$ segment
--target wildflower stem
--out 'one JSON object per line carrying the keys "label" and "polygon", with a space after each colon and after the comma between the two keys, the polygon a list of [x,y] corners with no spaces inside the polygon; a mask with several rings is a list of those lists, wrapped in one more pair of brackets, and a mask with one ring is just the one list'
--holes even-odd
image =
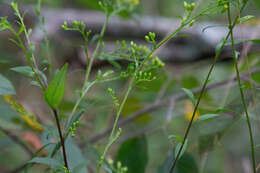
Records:
{"label": "wildflower stem", "polygon": [[[176,165],[181,153],[182,153],[183,148],[186,141],[189,133],[197,111],[202,97],[206,89],[208,82],[209,79],[216,63],[220,55],[220,54],[224,47],[227,40],[230,36],[232,32],[232,30],[235,26],[236,25],[239,18],[239,16],[237,16],[234,21],[232,25],[231,22],[229,28],[230,28],[229,32],[223,41],[222,46],[221,44],[220,50],[216,53],[213,64],[212,64],[205,80],[203,86],[196,104],[193,112],[192,117],[185,132],[184,136],[183,141],[175,159],[172,166],[170,170],[170,173],[173,173],[174,169],[176,166]],[[240,10],[240,13],[245,8],[247,1],[243,4],[243,5]]]}
{"label": "wildflower stem", "polygon": [[52,109],[53,112],[55,117],[56,123],[56,124],[58,128],[59,135],[62,148],[63,157],[64,161],[64,164],[68,171],[69,169],[69,167],[67,159],[66,151],[65,147],[65,143],[61,128],[60,122],[57,109]]}
{"label": "wildflower stem", "polygon": [[[246,115],[246,119],[248,127],[250,139],[251,149],[251,156],[252,162],[253,172],[256,173],[256,167],[255,156],[254,141],[252,129],[248,112],[246,102],[245,104],[245,100],[242,86],[240,77],[240,73],[239,71],[237,59],[239,57],[236,54],[236,52],[234,42],[233,33],[233,29],[234,28],[230,27],[230,34],[232,47],[232,50],[234,62],[236,72],[237,80],[240,91],[241,98],[244,110]],[[229,26],[231,26],[232,21],[231,18],[230,5],[228,5],[228,10],[227,8],[228,16]]]}
{"label": "wildflower stem", "polygon": [[116,117],[113,125],[112,130],[109,137],[107,145],[106,144],[105,149],[100,159],[100,161],[98,165],[97,172],[98,173],[99,173],[101,168],[103,164],[103,161],[107,152],[109,148],[115,140],[114,141],[114,137],[115,129],[116,129],[119,118],[124,106],[129,95],[134,85],[134,78],[133,76],[130,80],[128,88],[124,96],[122,103],[121,103],[119,108],[116,114]]}
{"label": "wildflower stem", "polygon": [[[108,14],[107,16],[101,31],[100,34],[95,50],[93,54],[90,58],[89,62],[86,66],[86,71],[85,78],[81,92],[81,94],[79,98],[76,102],[70,115],[67,122],[69,122],[71,119],[76,110],[86,94],[87,94],[88,88],[87,86],[86,88],[86,83],[87,83],[89,79],[90,71],[91,71],[94,60],[96,57],[98,53],[99,48],[106,29],[110,18]],[[88,53],[87,49],[85,49],[87,58],[89,56]]]}

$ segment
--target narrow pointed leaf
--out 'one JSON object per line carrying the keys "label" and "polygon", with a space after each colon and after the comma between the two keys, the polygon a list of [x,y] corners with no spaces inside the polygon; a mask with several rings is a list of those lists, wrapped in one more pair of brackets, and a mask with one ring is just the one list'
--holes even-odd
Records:
{"label": "narrow pointed leaf", "polygon": [[196,101],[196,100],[191,90],[184,88],[182,88],[182,89],[189,98],[191,101],[194,106]]}
{"label": "narrow pointed leaf", "polygon": [[214,118],[219,116],[219,114],[203,114],[205,115],[201,115],[198,119],[198,121],[202,121]]}
{"label": "narrow pointed leaf", "polygon": [[54,77],[54,78],[49,85],[45,92],[45,99],[48,104],[53,108],[56,108],[61,102],[64,94],[66,81],[66,77],[68,64],[66,64],[60,69],[62,70],[58,71]]}
{"label": "narrow pointed leaf", "polygon": [[32,70],[29,66],[17,66],[19,67],[15,67],[11,68],[11,70],[21,74],[27,77],[28,77],[32,78],[34,75],[33,71]]}

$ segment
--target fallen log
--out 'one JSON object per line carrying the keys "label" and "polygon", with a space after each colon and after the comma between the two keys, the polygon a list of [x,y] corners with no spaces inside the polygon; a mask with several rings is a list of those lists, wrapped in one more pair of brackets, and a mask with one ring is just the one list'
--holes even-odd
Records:
{"label": "fallen log", "polygon": [[[215,53],[215,47],[228,32],[228,29],[224,23],[204,22],[197,22],[191,27],[186,29],[160,49],[159,55],[164,61],[177,62],[185,62],[204,58],[213,57]],[[47,35],[58,44],[55,45],[59,47],[55,50],[60,50],[58,53],[63,52],[66,57],[75,56],[75,48],[77,56],[80,55],[78,41],[75,45],[72,40],[80,40],[80,35],[77,33],[69,31],[63,31],[60,26],[66,21],[70,24],[74,19],[86,23],[86,29],[91,30],[93,34],[99,33],[105,20],[105,16],[102,12],[72,9],[54,9],[42,8],[41,15],[45,17]],[[177,28],[180,24],[180,20],[151,16],[145,16],[132,19],[124,20],[119,17],[112,17],[108,25],[105,35],[108,45],[106,51],[110,51],[114,49],[116,40],[124,40],[128,41],[132,40],[138,43],[144,44],[144,36],[149,32],[156,32],[158,42],[159,41]],[[234,35],[235,39],[243,39],[248,40],[258,38],[260,34],[259,28],[260,27],[240,24],[234,30]],[[39,27],[34,27],[32,35],[32,40],[37,43],[39,43],[44,39],[44,35]],[[32,21],[28,23],[32,26],[37,26],[37,18],[31,6],[24,6],[23,9],[27,11]],[[224,58],[233,56],[230,50],[230,46],[226,46],[223,51],[221,57]],[[1,16],[9,15],[9,18],[16,19],[10,15],[10,10],[0,11]],[[259,51],[259,46],[253,43],[251,51]],[[85,65],[85,58],[77,57],[81,64]],[[238,49],[242,49],[242,44],[238,44]],[[90,54],[93,46],[90,46]],[[183,34],[188,35],[183,38]],[[0,7],[1,10],[4,7]],[[28,18],[26,21],[30,21]]]}

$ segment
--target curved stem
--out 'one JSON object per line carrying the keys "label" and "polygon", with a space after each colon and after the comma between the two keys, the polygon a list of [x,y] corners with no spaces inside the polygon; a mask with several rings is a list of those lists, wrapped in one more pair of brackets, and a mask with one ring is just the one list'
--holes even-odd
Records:
{"label": "curved stem", "polygon": [[122,102],[120,105],[120,106],[116,114],[116,116],[111,132],[108,140],[108,144],[105,147],[105,149],[100,159],[97,170],[97,173],[99,173],[101,168],[103,164],[103,161],[107,152],[109,148],[113,143],[115,141],[114,138],[115,129],[116,129],[120,115],[122,111],[128,97],[134,85],[134,77],[132,77],[129,83],[129,85]]}
{"label": "curved stem", "polygon": [[[242,86],[241,82],[239,69],[238,66],[237,58],[234,42],[233,33],[233,29],[234,28],[230,27],[231,37],[232,50],[234,62],[236,73],[238,84],[240,91],[241,98],[243,107],[246,115],[246,119],[249,132],[251,148],[251,156],[252,162],[253,172],[256,173],[256,167],[255,156],[254,141],[252,129],[248,112],[246,102],[245,104],[245,100]],[[231,14],[229,4],[228,6],[228,16],[229,26],[231,26]]]}
{"label": "curved stem", "polygon": [[[225,39],[224,39],[219,51],[217,52],[215,57],[214,60],[213,64],[212,64],[205,80],[201,91],[197,102],[194,109],[191,120],[190,121],[184,135],[184,138],[179,151],[178,152],[176,157],[170,170],[170,173],[173,173],[175,166],[176,168],[177,162],[183,149],[184,145],[186,141],[192,125],[196,113],[202,97],[205,91],[206,87],[208,83],[209,78],[220,55],[220,54],[224,47],[227,40],[230,36],[232,32],[231,32],[232,30],[235,26],[236,25],[239,18],[239,16],[237,16],[233,23],[234,24],[230,24],[230,30]],[[243,4],[243,5],[240,10],[240,12],[245,8],[247,1]]]}
{"label": "curved stem", "polygon": [[[88,88],[86,88],[86,81],[87,83],[89,79],[90,71],[91,71],[94,60],[96,57],[98,53],[99,48],[103,37],[109,21],[110,16],[107,16],[101,31],[95,50],[89,61],[89,62],[86,67],[86,71],[85,78],[81,92],[82,93],[78,100],[77,100],[69,117],[67,122],[69,122],[71,119],[73,115],[77,109],[80,103],[86,94],[87,94]],[[86,53],[87,58],[88,57],[88,53],[87,49],[85,49]]]}

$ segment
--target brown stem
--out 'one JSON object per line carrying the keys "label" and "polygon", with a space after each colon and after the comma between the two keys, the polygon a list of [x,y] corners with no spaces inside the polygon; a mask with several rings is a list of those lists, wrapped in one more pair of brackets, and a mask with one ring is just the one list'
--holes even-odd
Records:
{"label": "brown stem", "polygon": [[63,137],[61,128],[59,119],[57,109],[52,109],[55,117],[57,126],[58,128],[60,140],[62,146],[62,150],[64,161],[65,166],[67,169],[68,170],[69,170],[69,166],[68,164],[66,152],[64,139]]}

